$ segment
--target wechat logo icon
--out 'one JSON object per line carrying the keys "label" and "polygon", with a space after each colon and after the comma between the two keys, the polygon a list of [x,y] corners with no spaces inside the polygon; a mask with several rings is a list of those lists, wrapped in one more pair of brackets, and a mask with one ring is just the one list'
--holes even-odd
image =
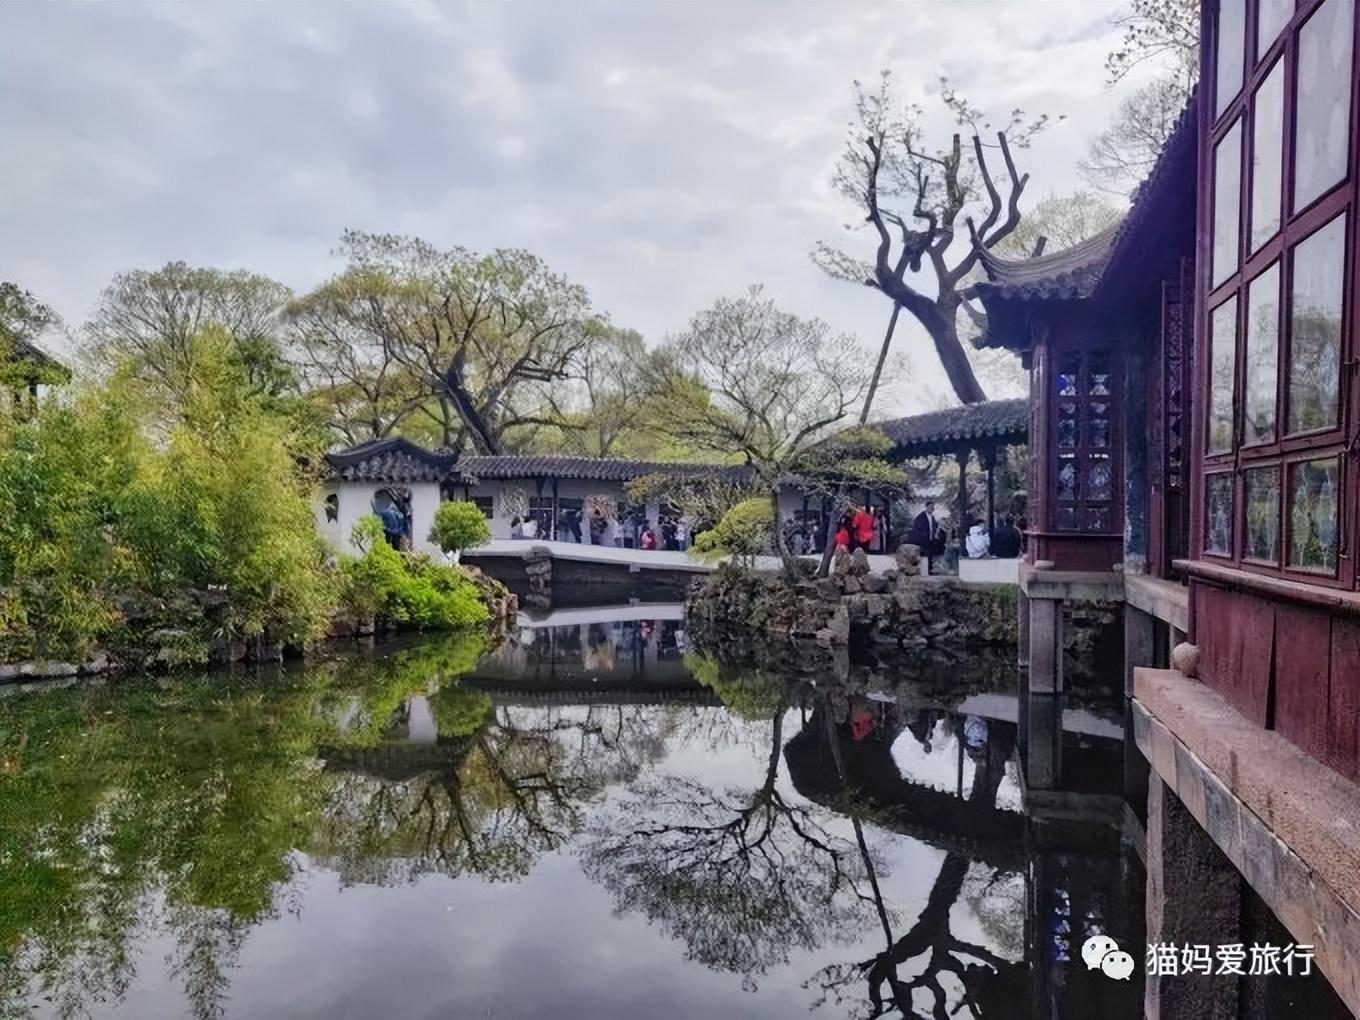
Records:
{"label": "wechat logo icon", "polygon": [[1113,939],[1107,935],[1097,934],[1087,939],[1082,948],[1082,958],[1089,969],[1099,969],[1107,976],[1116,980],[1128,980],[1134,969],[1134,962],[1131,955],[1121,950]]}

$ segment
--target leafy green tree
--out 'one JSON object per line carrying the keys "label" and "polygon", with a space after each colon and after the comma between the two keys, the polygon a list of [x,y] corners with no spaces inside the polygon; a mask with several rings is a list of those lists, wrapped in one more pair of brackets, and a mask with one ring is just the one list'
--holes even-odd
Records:
{"label": "leafy green tree", "polygon": [[485,516],[477,505],[469,501],[450,500],[440,504],[435,513],[429,539],[447,554],[455,554],[467,549],[486,544],[490,539],[490,529]]}
{"label": "leafy green tree", "polygon": [[[688,330],[672,340],[655,370],[659,409],[670,431],[700,449],[745,459],[770,503],[772,520],[777,520],[778,488],[802,458],[849,414],[862,397],[869,379],[858,343],[850,336],[835,333],[822,320],[806,320],[782,311],[756,286],[736,298],[724,298],[695,316]],[[792,577],[797,563],[778,528],[771,531],[771,544]]]}
{"label": "leafy green tree", "polygon": [[763,551],[771,547],[773,536],[773,512],[769,498],[755,497],[738,503],[725,513],[715,526],[697,534],[692,546],[695,555],[710,560],[731,557],[748,565]]}
{"label": "leafy green tree", "polygon": [[156,270],[136,270],[118,274],[103,293],[98,309],[85,328],[89,354],[107,371],[129,363],[136,374],[163,387],[170,401],[179,401],[195,382],[196,338],[213,326],[230,338],[229,354],[255,389],[277,395],[293,385],[294,380],[279,343],[279,313],[291,295],[287,287],[267,277],[244,270],[227,271],[172,262]]}
{"label": "leafy green tree", "polygon": [[[587,293],[524,250],[503,249],[481,256],[460,247],[443,251],[417,238],[346,231],[338,252],[349,263],[343,272],[289,306],[304,373],[313,384],[331,388],[337,401],[354,398],[359,407],[373,409],[373,425],[390,431],[397,420],[413,414],[427,416],[437,427],[439,444],[450,448],[462,443],[489,453],[501,453],[508,429],[561,422],[540,414],[535,385],[566,378],[583,350],[600,334],[601,321],[591,313]],[[329,367],[339,365],[344,371],[337,377]]]}

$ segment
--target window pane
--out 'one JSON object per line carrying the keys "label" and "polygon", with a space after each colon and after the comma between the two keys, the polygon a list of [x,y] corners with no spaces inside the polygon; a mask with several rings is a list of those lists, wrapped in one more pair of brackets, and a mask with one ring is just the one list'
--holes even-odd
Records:
{"label": "window pane", "polygon": [[1257,56],[1258,60],[1278,37],[1281,31],[1293,14],[1295,4],[1295,0],[1258,0],[1258,17]]}
{"label": "window pane", "polygon": [[1085,489],[1085,500],[1102,502],[1110,500],[1112,495],[1112,474],[1109,454],[1090,454],[1087,466],[1087,481]]}
{"label": "window pane", "polygon": [[1074,448],[1077,444],[1077,410],[1075,402],[1065,401],[1060,403],[1058,408],[1059,412],[1057,428],[1057,441],[1059,447],[1068,448]]}
{"label": "window pane", "polygon": [[1212,280],[1215,286],[1233,273],[1237,269],[1240,219],[1241,125],[1239,120],[1224,137],[1215,151],[1214,207],[1213,222]]}
{"label": "window pane", "polygon": [[1059,461],[1057,498],[1061,501],[1075,501],[1077,497],[1077,469],[1074,455],[1066,454],[1060,456]]}
{"label": "window pane", "polygon": [[1075,359],[1068,357],[1064,359],[1058,375],[1059,396],[1077,396],[1077,379],[1079,371],[1079,362]]}
{"label": "window pane", "polygon": [[1296,144],[1294,190],[1294,210],[1301,209],[1341,179],[1345,175],[1349,138],[1349,99],[1351,86],[1352,26],[1354,0],[1326,0],[1299,32],[1296,113]]}
{"label": "window pane", "polygon": [[1089,355],[1088,366],[1088,394],[1092,396],[1107,396],[1111,394],[1111,378],[1107,360],[1102,354],[1093,353]]}
{"label": "window pane", "polygon": [[1253,251],[1276,233],[1280,225],[1283,112],[1284,99],[1283,80],[1284,60],[1279,61],[1255,94],[1252,150],[1251,247]]}
{"label": "window pane", "polygon": [[1215,112],[1220,113],[1239,91],[1242,82],[1244,54],[1245,0],[1223,0],[1220,4],[1216,63],[1217,67]]}
{"label": "window pane", "polygon": [[1279,262],[1253,280],[1249,286],[1248,301],[1244,406],[1244,444],[1272,441],[1275,437],[1278,372],[1279,322]]}
{"label": "window pane", "polygon": [[1244,495],[1246,524],[1244,556],[1250,559],[1278,563],[1279,512],[1280,480],[1278,467],[1248,470],[1244,474]]}
{"label": "window pane", "polygon": [[1232,555],[1233,489],[1233,476],[1229,471],[1206,476],[1205,521],[1205,552],[1228,556]]}
{"label": "window pane", "polygon": [[1110,423],[1109,414],[1110,404],[1102,402],[1092,402],[1088,407],[1087,430],[1085,445],[1094,448],[1104,448],[1110,446]]}
{"label": "window pane", "polygon": [[1338,419],[1342,300],[1345,253],[1345,217],[1337,217],[1296,246],[1293,251],[1293,288],[1290,326],[1289,407],[1289,433],[1336,427]]}
{"label": "window pane", "polygon": [[1208,426],[1208,453],[1231,451],[1233,441],[1233,408],[1237,303],[1235,295],[1212,312],[1210,355],[1210,392]]}
{"label": "window pane", "polygon": [[1334,572],[1337,564],[1337,544],[1338,458],[1332,457],[1292,464],[1289,469],[1289,565]]}

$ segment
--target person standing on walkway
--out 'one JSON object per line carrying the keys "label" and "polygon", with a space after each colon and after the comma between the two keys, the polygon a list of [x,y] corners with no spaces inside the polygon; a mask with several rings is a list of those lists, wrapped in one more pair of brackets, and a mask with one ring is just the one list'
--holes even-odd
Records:
{"label": "person standing on walkway", "polygon": [[867,553],[871,546],[874,536],[876,524],[874,517],[869,507],[866,505],[855,509],[851,522],[851,530],[855,549],[862,549]]}
{"label": "person standing on walkway", "polygon": [[914,518],[910,532],[910,543],[918,546],[923,554],[929,556],[933,547],[939,528],[934,516],[935,505],[933,501],[927,501],[922,511]]}

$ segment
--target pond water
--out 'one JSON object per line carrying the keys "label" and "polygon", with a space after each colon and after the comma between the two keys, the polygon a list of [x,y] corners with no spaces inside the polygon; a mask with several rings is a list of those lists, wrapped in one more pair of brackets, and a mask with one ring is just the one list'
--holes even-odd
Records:
{"label": "pond water", "polygon": [[[1142,965],[1142,872],[1109,823],[1022,811],[1013,656],[942,667],[883,658],[860,662],[812,648],[777,657],[695,642],[672,606],[564,613],[491,642],[471,635],[334,653],[287,670],[125,680],[0,695],[0,1016],[197,1017],[738,1017],[851,1016],[1132,1018],[1141,1015],[1141,978],[1118,982],[1083,965],[1079,947],[1090,933],[1107,932]],[[1119,758],[1115,713],[1069,712],[1069,744],[1092,761]]]}

